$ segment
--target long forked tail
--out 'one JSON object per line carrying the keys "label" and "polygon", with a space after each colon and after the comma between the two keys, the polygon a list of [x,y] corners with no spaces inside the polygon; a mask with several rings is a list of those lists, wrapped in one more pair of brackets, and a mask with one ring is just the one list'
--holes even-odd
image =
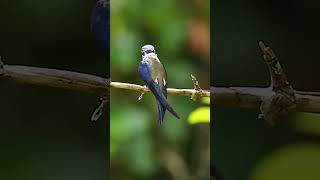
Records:
{"label": "long forked tail", "polygon": [[178,119],[180,119],[179,115],[178,114],[169,103],[165,97],[161,92],[160,90],[154,82],[150,81],[151,82],[147,82],[147,85],[148,87],[152,92],[158,101],[172,114]]}
{"label": "long forked tail", "polygon": [[158,118],[157,122],[159,126],[163,123],[166,109],[159,101],[156,102],[157,106],[158,114]]}

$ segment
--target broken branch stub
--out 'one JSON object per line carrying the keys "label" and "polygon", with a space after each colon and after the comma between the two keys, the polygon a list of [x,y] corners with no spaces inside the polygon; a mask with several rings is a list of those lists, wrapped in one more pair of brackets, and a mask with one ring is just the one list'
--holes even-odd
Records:
{"label": "broken branch stub", "polygon": [[261,50],[263,54],[263,58],[267,65],[269,70],[271,82],[271,89],[273,92],[266,98],[262,99],[262,104],[261,102],[260,108],[261,114],[259,115],[259,119],[263,118],[273,126],[275,120],[280,119],[284,115],[285,115],[292,109],[296,107],[296,99],[294,91],[290,83],[289,83],[281,65],[277,57],[272,49],[264,44],[261,40],[259,44]]}

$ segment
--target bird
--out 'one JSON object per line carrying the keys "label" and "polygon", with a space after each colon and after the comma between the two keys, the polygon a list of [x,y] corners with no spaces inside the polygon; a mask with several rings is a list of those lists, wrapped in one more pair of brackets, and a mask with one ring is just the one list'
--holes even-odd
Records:
{"label": "bird", "polygon": [[157,118],[158,125],[161,125],[163,122],[166,109],[167,110],[178,119],[180,119],[179,115],[178,114],[169,103],[167,99],[167,77],[166,72],[164,67],[160,61],[153,45],[152,45],[146,44],[148,45],[144,45],[141,49],[141,52],[142,58],[138,68],[139,74],[142,79],[147,87],[148,87],[155,97],[156,99],[158,114],[158,120]]}
{"label": "bird", "polygon": [[101,53],[107,60],[109,59],[110,49],[109,41],[110,39],[110,0],[98,0],[95,4],[92,11],[91,18],[91,30],[95,40],[99,47]]}
{"label": "bird", "polygon": [[[95,41],[100,51],[99,51],[103,58],[108,62],[107,66],[110,66],[109,60],[110,54],[110,46],[109,42],[110,38],[110,0],[98,0],[94,5],[92,10],[90,27]],[[91,121],[97,121],[101,116],[106,105],[108,101],[107,98],[108,98],[105,94],[104,96],[100,98],[100,105],[95,108],[95,110],[91,116]],[[110,76],[110,68],[108,67],[106,69],[106,75],[108,79]]]}

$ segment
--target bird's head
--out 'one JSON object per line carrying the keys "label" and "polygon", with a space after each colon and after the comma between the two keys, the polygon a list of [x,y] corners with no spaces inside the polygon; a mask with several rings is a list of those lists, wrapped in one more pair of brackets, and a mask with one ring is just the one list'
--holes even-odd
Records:
{"label": "bird's head", "polygon": [[151,53],[155,53],[155,49],[154,46],[150,45],[145,45],[141,48],[141,52],[142,56],[146,56],[144,55]]}

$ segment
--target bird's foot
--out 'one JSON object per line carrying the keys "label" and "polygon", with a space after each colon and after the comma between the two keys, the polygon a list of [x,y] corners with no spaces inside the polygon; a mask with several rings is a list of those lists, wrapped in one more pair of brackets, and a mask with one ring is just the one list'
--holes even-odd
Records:
{"label": "bird's foot", "polygon": [[[140,96],[139,96],[137,100],[140,101],[143,97],[145,93],[146,92],[142,92]],[[144,89],[145,88],[148,86],[144,85]]]}
{"label": "bird's foot", "polygon": [[97,121],[103,113],[104,108],[107,102],[107,98],[108,97],[104,96],[100,98],[100,105],[96,108],[91,117],[91,121]]}

